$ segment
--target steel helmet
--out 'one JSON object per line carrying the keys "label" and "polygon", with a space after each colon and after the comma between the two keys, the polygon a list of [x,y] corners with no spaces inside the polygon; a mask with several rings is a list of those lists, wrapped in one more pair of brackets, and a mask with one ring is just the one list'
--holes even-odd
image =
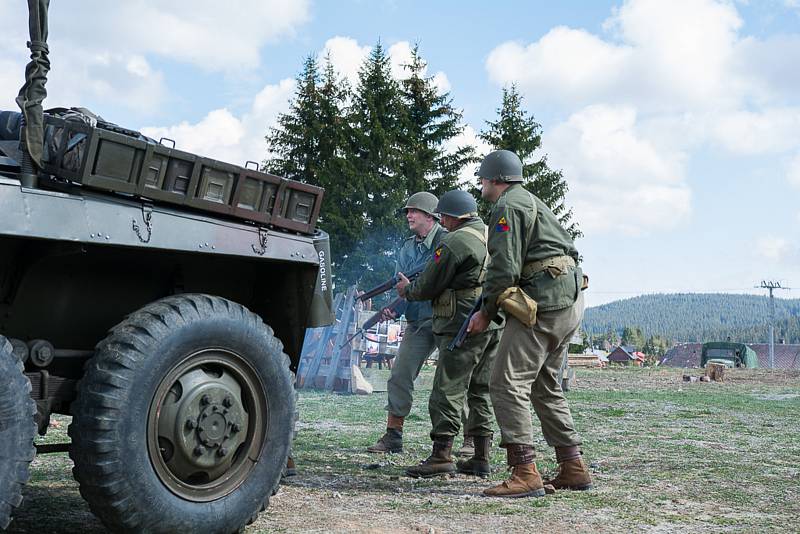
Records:
{"label": "steel helmet", "polygon": [[478,207],[475,199],[471,194],[466,191],[460,190],[451,190],[443,194],[440,199],[436,208],[436,212],[458,218],[468,218],[478,216]]}
{"label": "steel helmet", "polygon": [[490,180],[495,180],[503,182],[523,182],[522,174],[523,168],[520,158],[513,152],[506,150],[496,150],[487,155],[482,161],[480,166],[475,175]]}
{"label": "steel helmet", "polygon": [[431,193],[427,192],[417,192],[409,197],[404,207],[399,210],[404,213],[409,209],[416,209],[424,212],[439,220],[439,216],[436,212],[436,208],[438,201],[437,197]]}

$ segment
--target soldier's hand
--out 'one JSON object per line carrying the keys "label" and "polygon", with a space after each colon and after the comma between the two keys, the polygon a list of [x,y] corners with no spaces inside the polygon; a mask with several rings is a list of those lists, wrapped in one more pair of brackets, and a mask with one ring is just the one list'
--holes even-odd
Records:
{"label": "soldier's hand", "polygon": [[381,310],[381,321],[388,321],[393,320],[397,318],[397,315],[395,311],[388,307],[386,307]]}
{"label": "soldier's hand", "polygon": [[405,298],[406,290],[407,286],[410,284],[410,280],[401,272],[398,272],[399,280],[395,287],[399,296]]}
{"label": "soldier's hand", "polygon": [[477,334],[483,332],[487,329],[489,324],[489,320],[486,314],[482,309],[472,315],[470,319],[469,324],[467,328],[467,332],[471,335]]}

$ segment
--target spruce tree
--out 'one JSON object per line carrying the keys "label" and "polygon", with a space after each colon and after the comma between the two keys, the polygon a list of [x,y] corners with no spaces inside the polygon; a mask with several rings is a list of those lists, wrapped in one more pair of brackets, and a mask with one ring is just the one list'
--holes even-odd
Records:
{"label": "spruce tree", "polygon": [[541,125],[523,109],[523,99],[514,84],[503,89],[501,107],[497,110],[498,116],[497,121],[487,121],[488,129],[480,132],[479,137],[495,149],[505,149],[515,152],[523,162],[524,187],[542,200],[554,213],[564,227],[574,239],[583,235],[573,218],[572,210],[565,207],[564,200],[569,187],[561,171],[550,169],[547,162],[547,156],[543,155],[537,159],[537,152],[541,147]]}
{"label": "spruce tree", "polygon": [[434,83],[434,77],[425,75],[427,64],[421,56],[418,45],[413,48],[410,64],[404,65],[410,75],[401,81],[401,93],[406,108],[404,128],[401,138],[400,166],[402,175],[406,181],[406,191],[409,195],[419,191],[429,191],[439,196],[443,193],[456,187],[459,174],[465,165],[476,161],[474,146],[459,147],[452,153],[446,153],[445,146],[447,142],[461,133],[464,129],[462,113],[453,107],[451,98],[448,92],[441,93]]}
{"label": "spruce tree", "polygon": [[308,56],[304,62],[302,71],[296,79],[296,89],[288,112],[279,115],[276,126],[271,128],[265,138],[272,156],[263,163],[266,171],[288,178],[318,185],[317,146],[321,128],[319,117],[319,105],[318,86],[320,79],[318,64],[314,57]]}
{"label": "spruce tree", "polygon": [[364,207],[364,234],[358,246],[353,249],[344,261],[341,270],[350,283],[359,281],[360,285],[367,286],[392,276],[395,263],[395,255],[405,233],[405,220],[396,213],[407,197],[406,183],[401,174],[400,155],[400,139],[404,122],[404,110],[397,81],[391,75],[390,61],[380,41],[373,49],[360,68],[357,87],[353,96],[350,116],[351,128],[351,145],[347,155],[355,179],[366,192],[367,201]]}
{"label": "spruce tree", "polygon": [[337,75],[328,56],[321,74],[316,58],[308,57],[297,80],[297,87],[288,112],[280,115],[277,120],[277,126],[271,129],[266,138],[272,157],[264,162],[265,171],[326,188],[318,226],[330,234],[334,282],[339,282],[343,278],[337,271],[350,251],[358,244],[364,233],[364,207],[366,200],[364,189],[354,175],[346,157],[346,152],[350,146],[350,127],[346,111],[346,105],[350,95],[348,84]]}

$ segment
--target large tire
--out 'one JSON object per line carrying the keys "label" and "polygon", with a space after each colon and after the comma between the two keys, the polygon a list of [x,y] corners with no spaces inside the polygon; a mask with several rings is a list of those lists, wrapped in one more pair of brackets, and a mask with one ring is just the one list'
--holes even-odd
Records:
{"label": "large tire", "polygon": [[207,295],[187,294],[163,298],[130,315],[97,346],[72,407],[74,420],[68,431],[72,439],[70,455],[75,463],[74,474],[91,509],[111,531],[119,532],[182,532],[227,533],[238,531],[265,507],[280,479],[291,441],[294,398],[288,360],[279,341],[260,318],[235,302]]}
{"label": "large tire", "polygon": [[29,466],[35,455],[34,439],[36,431],[35,417],[36,407],[30,395],[32,385],[23,373],[23,363],[14,355],[11,343],[4,337],[0,335],[0,530],[6,529],[10,523],[12,511],[22,503],[22,489],[29,479]]}

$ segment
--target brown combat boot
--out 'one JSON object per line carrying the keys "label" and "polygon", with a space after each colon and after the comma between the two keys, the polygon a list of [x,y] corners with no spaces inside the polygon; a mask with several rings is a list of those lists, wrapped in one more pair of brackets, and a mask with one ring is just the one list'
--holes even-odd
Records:
{"label": "brown combat boot", "polygon": [[376,453],[401,453],[403,450],[403,440],[402,442],[404,417],[395,416],[389,413],[387,423],[387,428],[385,434],[373,445],[366,448],[367,452]]}
{"label": "brown combat boot", "polygon": [[474,437],[465,435],[464,436],[461,448],[457,451],[457,456],[462,457],[470,457],[474,456],[475,452],[475,444]]}
{"label": "brown combat boot", "polygon": [[433,441],[432,450],[432,454],[417,465],[407,468],[405,472],[407,476],[415,478],[427,478],[449,473],[455,472],[456,468],[452,460],[451,454],[453,443],[453,437],[447,436],[436,436]]}
{"label": "brown combat boot", "polygon": [[508,444],[507,450],[508,463],[511,469],[511,478],[498,485],[484,490],[484,495],[492,497],[518,498],[525,497],[541,497],[545,495],[544,485],[534,462],[533,446],[518,444]]}
{"label": "brown combat boot", "polygon": [[287,462],[282,474],[282,477],[285,478],[292,477],[297,475],[296,465],[291,454],[287,458]]}
{"label": "brown combat boot", "polygon": [[566,489],[584,491],[592,488],[592,480],[588,469],[581,456],[581,453],[576,445],[568,447],[556,447],[556,455],[559,466],[556,476],[552,479],[546,481],[545,484],[550,484],[556,489]]}
{"label": "brown combat boot", "polygon": [[490,459],[492,436],[476,436],[473,438],[475,447],[474,455],[470,458],[466,460],[459,460],[456,465],[459,472],[467,474],[474,475],[484,478],[491,474],[491,470]]}

